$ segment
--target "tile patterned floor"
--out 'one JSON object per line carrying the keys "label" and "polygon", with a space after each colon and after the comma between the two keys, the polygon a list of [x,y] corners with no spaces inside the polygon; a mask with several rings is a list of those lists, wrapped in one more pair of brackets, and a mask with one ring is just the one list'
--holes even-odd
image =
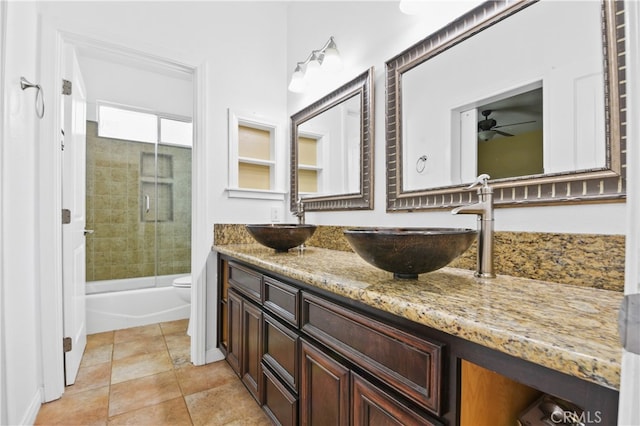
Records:
{"label": "tile patterned floor", "polygon": [[249,394],[241,382],[225,361],[196,367],[191,364],[189,352],[190,339],[186,334],[187,319],[90,335],[75,384],[66,388],[62,399],[42,405],[35,425],[169,425],[173,426],[190,425],[271,425],[270,421]]}

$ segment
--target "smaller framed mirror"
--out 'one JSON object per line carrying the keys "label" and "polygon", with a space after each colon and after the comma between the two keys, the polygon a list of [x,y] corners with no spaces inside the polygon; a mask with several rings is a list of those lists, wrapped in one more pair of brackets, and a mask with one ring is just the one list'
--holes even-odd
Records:
{"label": "smaller framed mirror", "polygon": [[293,115],[291,119],[291,190],[290,204],[291,211],[296,211],[296,204],[299,199],[304,200],[305,211],[325,211],[367,209],[373,209],[373,158],[374,126],[373,85],[374,67],[371,68],[324,97]]}

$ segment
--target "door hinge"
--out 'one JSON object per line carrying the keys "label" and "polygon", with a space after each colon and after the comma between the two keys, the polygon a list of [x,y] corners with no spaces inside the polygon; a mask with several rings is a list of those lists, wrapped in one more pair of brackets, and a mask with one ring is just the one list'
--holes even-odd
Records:
{"label": "door hinge", "polygon": [[67,337],[63,338],[63,351],[64,353],[69,352],[72,350],[72,338],[70,337]]}
{"label": "door hinge", "polygon": [[640,354],[640,293],[626,295],[623,299],[619,313],[618,322],[619,333],[622,345],[627,351],[637,354]]}
{"label": "door hinge", "polygon": [[62,94],[65,95],[71,95],[72,93],[72,82],[67,80],[62,79]]}
{"label": "door hinge", "polygon": [[62,224],[70,224],[71,222],[71,211],[68,209],[62,209]]}

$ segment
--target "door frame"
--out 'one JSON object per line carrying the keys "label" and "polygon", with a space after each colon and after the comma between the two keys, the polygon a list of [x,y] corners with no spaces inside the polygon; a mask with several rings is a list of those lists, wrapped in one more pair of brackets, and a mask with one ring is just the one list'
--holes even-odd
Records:
{"label": "door frame", "polygon": [[[637,220],[640,210],[640,150],[637,145],[640,140],[640,124],[637,120],[629,119],[627,123],[627,223],[625,257],[625,284],[624,293],[628,296],[640,293],[640,224]],[[627,83],[627,117],[636,117],[640,109],[640,81],[636,78],[629,78],[629,76],[637,76],[640,68],[640,5],[635,1],[627,0],[625,4],[626,30],[626,39],[627,47],[626,51]],[[618,425],[634,425],[640,423],[640,413],[637,408],[637,402],[640,397],[640,355],[623,349],[622,356]],[[628,334],[638,332],[629,329]]]}
{"label": "door frame", "polygon": [[[2,308],[0,314],[0,424],[8,424],[8,418],[7,410],[8,410],[5,366],[6,362],[5,347],[5,310],[3,306],[5,298],[4,295],[4,261],[3,244],[0,242],[0,305]],[[2,1],[0,3],[0,99],[5,100],[5,50],[6,50],[7,6],[6,2]],[[5,129],[5,111],[4,102],[0,102],[0,129]],[[4,130],[0,130],[0,158],[4,158]],[[2,211],[4,200],[2,185],[0,185],[0,212]],[[0,235],[4,235],[3,228],[4,227],[2,218],[0,218]],[[3,170],[3,164],[0,160],[0,176],[2,176]]]}
{"label": "door frame", "polygon": [[189,71],[193,74],[193,88],[194,110],[193,118],[194,136],[192,151],[192,256],[191,260],[192,290],[191,316],[192,324],[191,347],[191,360],[196,365],[203,365],[206,361],[205,317],[206,313],[206,260],[211,244],[207,218],[209,217],[206,188],[206,130],[205,121],[207,105],[205,101],[206,65],[187,64],[89,37],[60,30],[50,21],[43,19],[40,23],[39,55],[40,59],[40,79],[45,92],[49,93],[47,111],[40,127],[40,146],[37,157],[37,200],[39,213],[36,231],[40,238],[39,250],[36,254],[40,268],[37,275],[39,279],[42,375],[44,403],[60,398],[64,392],[64,358],[62,346],[63,334],[61,198],[62,193],[60,135],[62,63],[65,43],[74,46],[87,44]]}

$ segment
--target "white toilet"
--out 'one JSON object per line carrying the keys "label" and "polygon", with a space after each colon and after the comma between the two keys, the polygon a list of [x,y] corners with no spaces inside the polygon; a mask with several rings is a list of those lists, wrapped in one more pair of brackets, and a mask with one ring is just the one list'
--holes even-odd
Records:
{"label": "white toilet", "polygon": [[[191,275],[187,275],[174,279],[172,285],[181,299],[190,304],[191,302]],[[191,333],[191,322],[189,319],[189,323],[187,333],[190,337]]]}

